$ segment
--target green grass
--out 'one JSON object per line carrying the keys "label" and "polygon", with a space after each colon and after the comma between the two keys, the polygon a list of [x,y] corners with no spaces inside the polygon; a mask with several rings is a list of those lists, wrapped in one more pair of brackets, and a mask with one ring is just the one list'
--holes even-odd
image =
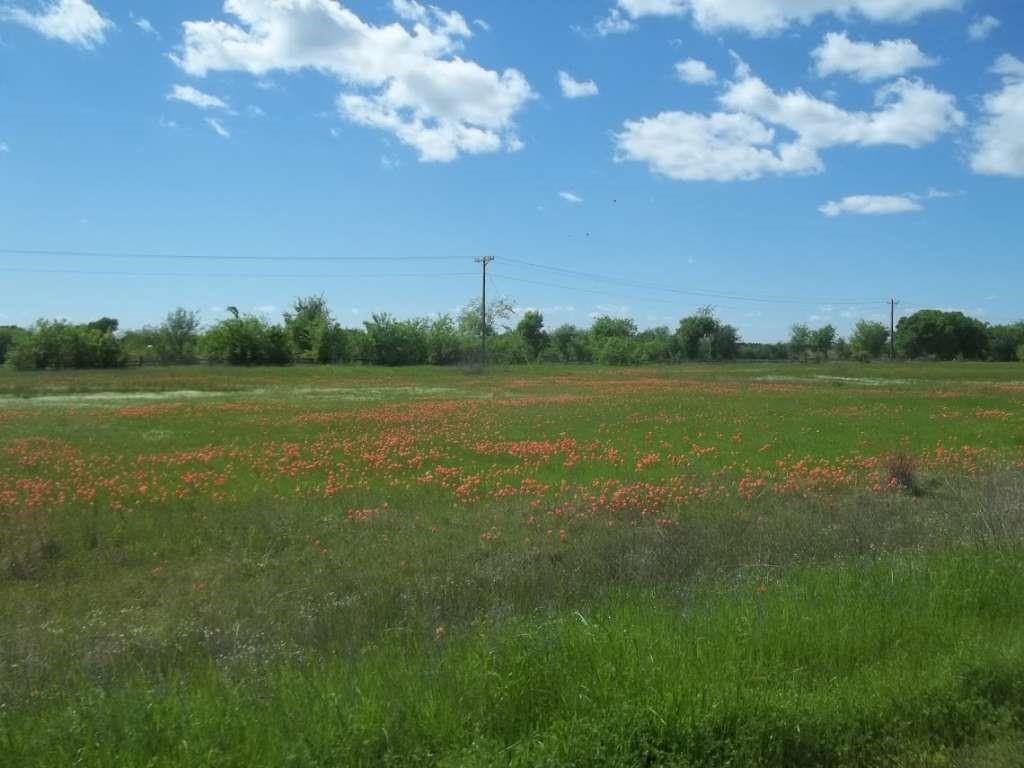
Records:
{"label": "green grass", "polygon": [[[1024,751],[1024,395],[1019,366],[953,365],[689,366],[619,371],[586,367],[514,368],[478,374],[438,369],[305,368],[236,370],[196,368],[1,376],[0,458],[0,765],[542,765],[1017,766]],[[907,456],[920,496],[886,485],[890,453]]]}

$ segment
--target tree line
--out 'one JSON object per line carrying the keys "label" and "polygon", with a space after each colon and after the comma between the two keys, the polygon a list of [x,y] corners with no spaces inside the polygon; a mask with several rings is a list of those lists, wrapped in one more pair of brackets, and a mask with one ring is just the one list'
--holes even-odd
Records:
{"label": "tree line", "polygon": [[327,364],[354,363],[387,365],[449,365],[479,362],[481,335],[487,333],[489,360],[507,364],[550,362],[631,365],[688,361],[875,359],[887,356],[891,347],[904,359],[1024,361],[1024,322],[1008,325],[990,325],[956,311],[922,310],[901,320],[891,341],[888,327],[876,321],[860,320],[847,340],[829,324],[815,329],[801,323],[792,327],[789,341],[769,344],[743,342],[736,328],[719,320],[710,306],[682,319],[674,330],[666,326],[640,330],[632,319],[604,316],[596,318],[588,329],[567,323],[549,330],[540,311],[526,311],[513,325],[514,307],[506,300],[493,301],[482,314],[479,302],[472,302],[456,315],[401,320],[387,313],[376,314],[360,328],[345,328],[333,316],[323,295],[297,299],[279,324],[229,306],[229,317],[203,328],[198,313],[180,307],[169,313],[159,326],[121,331],[117,319],[106,317],[78,325],[58,320],[41,320],[28,328],[0,327],[0,361],[14,369],[108,368],[141,363],[184,364],[203,362],[237,365],[285,365],[301,362]]}

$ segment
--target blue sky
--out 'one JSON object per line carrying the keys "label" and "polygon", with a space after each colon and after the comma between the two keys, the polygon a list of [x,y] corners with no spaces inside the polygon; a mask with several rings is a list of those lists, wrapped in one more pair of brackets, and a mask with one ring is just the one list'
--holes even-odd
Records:
{"label": "blue sky", "polygon": [[[126,327],[156,322],[178,304],[197,309],[211,323],[231,304],[276,318],[296,296],[324,292],[341,321],[355,325],[381,309],[403,316],[452,311],[480,290],[476,255],[495,254],[491,291],[544,311],[549,327],[568,321],[586,325],[596,313],[628,314],[644,326],[668,324],[708,303],[752,341],[782,338],[792,322],[833,323],[844,331],[859,317],[888,317],[884,299],[897,296],[902,312],[925,306],[964,309],[994,323],[1020,319],[1024,178],[1024,5],[1008,0],[610,0],[599,2],[446,2],[435,7],[406,0],[253,0],[156,2],[0,0],[0,249],[80,254],[0,253],[3,284],[0,321],[27,324],[40,317],[118,316]],[[221,260],[142,258],[142,254],[235,257]]]}

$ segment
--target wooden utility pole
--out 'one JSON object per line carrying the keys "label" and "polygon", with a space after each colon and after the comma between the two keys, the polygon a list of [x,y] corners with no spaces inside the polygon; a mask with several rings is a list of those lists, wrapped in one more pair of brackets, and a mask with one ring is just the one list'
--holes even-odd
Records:
{"label": "wooden utility pole", "polygon": [[890,300],[890,354],[891,360],[895,361],[896,356],[895,345],[895,308],[898,303],[894,298]]}
{"label": "wooden utility pole", "polygon": [[484,256],[475,259],[475,262],[481,264],[482,268],[481,315],[481,362],[482,366],[486,366],[487,360],[487,350],[486,346],[487,326],[486,293],[486,284],[487,268],[489,264],[495,260],[495,256]]}

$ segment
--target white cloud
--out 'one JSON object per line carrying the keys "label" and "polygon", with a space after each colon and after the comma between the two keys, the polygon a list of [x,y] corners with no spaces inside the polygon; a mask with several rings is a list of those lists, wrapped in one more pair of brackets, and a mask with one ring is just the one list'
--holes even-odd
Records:
{"label": "white cloud", "polygon": [[833,15],[842,18],[858,17],[875,22],[904,22],[931,11],[960,9],[964,0],[618,0],[617,8],[632,20],[648,16],[681,16],[689,14],[703,31],[718,31],[729,28],[742,30],[754,35],[762,35],[778,32],[796,23],[809,24],[819,15]]}
{"label": "white cloud", "polygon": [[914,212],[924,210],[919,203],[907,196],[877,195],[856,195],[845,197],[838,201],[830,201],[818,209],[828,217],[836,217],[844,214],[863,215],[881,215]]}
{"label": "white cloud", "polygon": [[262,108],[257,105],[248,105],[246,108],[246,113],[253,117],[262,117],[267,116],[265,112]]}
{"label": "white cloud", "polygon": [[212,95],[201,91],[191,86],[185,85],[175,85],[165,98],[170,101],[178,101],[190,104],[201,109],[228,109],[228,104],[218,97]]}
{"label": "white cloud", "polygon": [[176,121],[166,119],[163,115],[159,119],[158,123],[161,127],[171,129],[175,129],[179,126]]}
{"label": "white cloud", "polygon": [[160,34],[148,19],[143,17],[136,17],[133,13],[129,13],[130,17],[134,25],[145,33],[152,35],[158,38],[162,36]]}
{"label": "white cloud", "polygon": [[877,44],[851,41],[845,33],[828,33],[819,47],[812,51],[818,75],[824,77],[834,74],[848,75],[862,82],[867,82],[901,75],[913,69],[935,66],[938,61],[925,55],[913,41],[907,39],[885,40]]}
{"label": "white cloud", "polygon": [[482,19],[478,18],[473,20],[473,24],[477,26],[481,29],[486,32],[491,32],[491,27],[489,23]]}
{"label": "white cloud", "polygon": [[987,15],[975,19],[968,27],[968,36],[971,41],[979,42],[988,38],[992,32],[1001,26],[1001,21],[991,15]]}
{"label": "white cloud", "polygon": [[571,75],[564,71],[558,71],[558,80],[562,94],[565,98],[572,99],[594,96],[598,95],[599,92],[597,84],[593,81],[577,81]]}
{"label": "white cloud", "polygon": [[562,199],[572,204],[580,204],[583,202],[583,198],[570,191],[563,191],[558,194]]}
{"label": "white cloud", "polygon": [[[717,99],[725,111],[708,114],[669,112],[626,122],[617,137],[617,159],[645,162],[655,172],[676,180],[752,180],[767,174],[817,173],[825,168],[819,151],[841,145],[866,146],[892,144],[915,148],[931,142],[964,122],[954,97],[915,80],[901,79],[876,91],[874,112],[851,112],[799,90],[776,94],[740,60],[735,77]],[[780,140],[776,126],[795,134],[793,140]]]}
{"label": "white cloud", "polygon": [[623,15],[622,11],[617,8],[612,8],[609,12],[608,16],[601,19],[595,24],[595,31],[599,36],[603,37],[614,34],[622,34],[633,30],[636,26],[630,19]]}
{"label": "white cloud", "polygon": [[5,154],[10,152],[10,146],[5,142],[0,141],[0,154]]}
{"label": "white cloud", "polygon": [[5,19],[32,29],[50,39],[56,39],[86,49],[91,49],[105,42],[107,32],[115,27],[114,23],[104,17],[85,0],[53,0],[36,14],[21,7],[12,7],[0,9],[0,19]]}
{"label": "white cloud", "polygon": [[705,62],[691,58],[676,63],[675,68],[677,76],[680,80],[692,84],[709,84],[714,83],[717,79],[716,72],[708,66]]}
{"label": "white cloud", "polygon": [[983,103],[985,117],[974,131],[974,148],[971,160],[971,168],[978,174],[1024,177],[1024,61],[1005,53],[996,62],[990,71],[1003,77],[1003,87],[998,91],[985,95]]}
{"label": "white cloud", "polygon": [[217,118],[205,118],[205,122],[221,137],[227,139],[231,137],[230,133]]}
{"label": "white cloud", "polygon": [[418,151],[422,161],[451,161],[463,153],[494,152],[510,144],[516,114],[534,95],[525,77],[516,69],[495,72],[457,55],[472,32],[460,14],[422,5],[412,0],[394,0],[393,8],[400,17],[412,25],[411,31],[400,23],[373,26],[333,0],[226,0],[224,10],[238,21],[185,21],[183,42],[173,59],[186,73],[201,77],[212,71],[242,71],[260,77],[275,71],[288,72],[310,69],[336,77],[346,87],[335,102],[340,113],[352,122],[385,130]]}

